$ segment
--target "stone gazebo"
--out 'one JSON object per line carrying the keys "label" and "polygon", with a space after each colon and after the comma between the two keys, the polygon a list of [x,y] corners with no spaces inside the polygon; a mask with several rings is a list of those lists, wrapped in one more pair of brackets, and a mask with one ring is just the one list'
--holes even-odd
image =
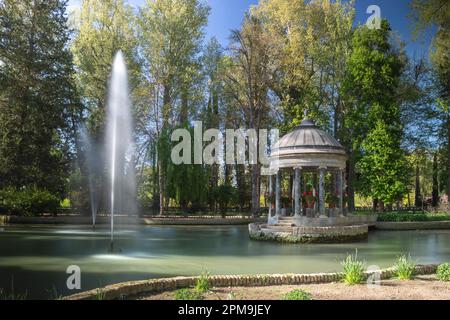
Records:
{"label": "stone gazebo", "polygon": [[[311,120],[304,120],[299,126],[279,140],[275,145],[270,156],[270,172],[274,174],[269,177],[269,194],[276,204],[270,203],[268,224],[253,224],[249,226],[250,235],[253,239],[262,240],[276,240],[286,242],[320,242],[345,241],[359,239],[366,237],[368,233],[367,217],[363,217],[347,214],[344,198],[345,182],[345,173],[347,157],[344,147],[337,140],[317,126]],[[282,179],[287,175],[290,179],[288,190],[288,196],[283,197],[284,208],[282,208]],[[286,208],[289,205],[293,210]],[[308,177],[310,182],[306,183]]]}

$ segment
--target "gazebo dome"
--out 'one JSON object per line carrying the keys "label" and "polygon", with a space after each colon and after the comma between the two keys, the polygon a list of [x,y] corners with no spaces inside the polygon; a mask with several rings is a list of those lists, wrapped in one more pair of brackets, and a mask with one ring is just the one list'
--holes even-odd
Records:
{"label": "gazebo dome", "polygon": [[291,132],[282,137],[274,146],[270,157],[271,163],[271,168],[275,170],[278,168],[293,168],[297,167],[308,168],[313,168],[322,167],[332,169],[345,169],[346,165],[347,157],[345,149],[336,139],[326,132],[322,130],[310,120],[305,120]]}

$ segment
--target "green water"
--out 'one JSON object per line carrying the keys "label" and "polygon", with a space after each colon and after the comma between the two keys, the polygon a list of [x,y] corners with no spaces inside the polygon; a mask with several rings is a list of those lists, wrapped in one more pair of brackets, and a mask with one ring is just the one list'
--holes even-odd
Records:
{"label": "green water", "polygon": [[357,248],[360,258],[366,261],[367,265],[390,266],[399,254],[408,253],[419,263],[436,263],[450,260],[450,230],[433,231],[371,232],[367,241],[353,244],[285,245],[274,243],[250,241],[246,226],[211,227],[146,227],[142,226],[118,230],[116,247],[121,248],[121,253],[109,254],[109,235],[106,228],[94,232],[89,227],[43,226],[0,226],[0,288],[9,292],[14,289],[15,294],[26,294],[28,298],[49,298],[53,296],[77,293],[66,288],[66,268],[70,265],[78,265],[81,269],[81,281],[82,291],[109,284],[123,281],[182,275],[195,275],[206,269],[214,274],[288,273],[292,272],[299,273],[328,272],[340,270],[340,262],[347,253],[354,253]]}

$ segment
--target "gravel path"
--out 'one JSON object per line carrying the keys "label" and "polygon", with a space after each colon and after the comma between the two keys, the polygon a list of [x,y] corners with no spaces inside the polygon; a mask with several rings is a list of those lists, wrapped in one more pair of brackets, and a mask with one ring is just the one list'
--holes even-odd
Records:
{"label": "gravel path", "polygon": [[[380,286],[371,286],[363,285],[349,286],[342,283],[290,286],[252,287],[215,288],[209,293],[205,295],[207,300],[279,300],[286,293],[295,289],[301,289],[311,294],[314,300],[450,300],[450,282],[440,282],[433,276],[418,276],[415,280],[411,281],[388,280],[382,281]],[[142,297],[140,299],[149,300],[169,300],[173,299],[173,292],[165,292],[159,294]]]}

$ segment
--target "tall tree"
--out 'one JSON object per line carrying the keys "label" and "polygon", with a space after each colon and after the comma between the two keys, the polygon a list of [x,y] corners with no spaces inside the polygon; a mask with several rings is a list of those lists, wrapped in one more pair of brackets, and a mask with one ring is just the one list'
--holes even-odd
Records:
{"label": "tall tree", "polygon": [[[232,52],[232,56],[233,64],[229,71],[228,81],[232,89],[236,104],[243,120],[243,124],[246,129],[252,129],[256,130],[256,136],[253,141],[248,140],[249,145],[254,143],[258,152],[259,144],[259,131],[267,122],[269,107],[268,92],[272,74],[271,53],[273,48],[267,34],[263,32],[263,27],[260,20],[255,16],[247,15],[244,20],[241,30],[235,30],[232,32],[230,48]],[[261,167],[259,163],[251,163],[252,213],[255,217],[259,212],[260,206],[260,171]]]}
{"label": "tall tree", "polygon": [[[401,145],[403,129],[400,117],[400,107],[395,98],[404,64],[401,53],[390,45],[390,28],[387,21],[383,19],[380,29],[370,29],[365,26],[358,27],[355,31],[352,43],[352,52],[347,63],[347,73],[343,88],[343,93],[346,98],[348,113],[344,124],[347,131],[347,144],[351,146],[349,166],[349,185],[353,186],[354,170],[357,162],[359,176],[359,190],[366,195],[372,195],[374,199],[384,203],[391,204],[399,198],[406,190],[406,166]],[[354,210],[353,189],[349,189],[349,208]]]}
{"label": "tall tree", "polygon": [[133,101],[133,105],[137,105],[137,97],[141,80],[141,68],[138,56],[138,44],[136,36],[135,19],[132,7],[123,0],[107,0],[103,1],[91,0],[82,0],[80,9],[74,13],[73,22],[76,32],[72,45],[72,50],[77,71],[77,84],[84,104],[87,109],[87,117],[88,127],[92,136],[99,142],[103,137],[104,129],[107,89],[110,76],[113,58],[120,49],[123,53],[128,67],[130,90]]}
{"label": "tall tree", "polygon": [[435,103],[439,111],[435,116],[441,120],[443,130],[441,132],[447,148],[447,194],[450,194],[450,112],[449,108],[450,104],[450,1],[446,0],[414,0],[411,5],[413,10],[412,15],[415,20],[418,32],[431,28],[435,28],[436,32],[433,38],[430,53],[430,59],[432,63],[436,81],[436,87],[438,94]]}
{"label": "tall tree", "polygon": [[70,128],[80,111],[73,80],[74,72],[71,54],[68,47],[70,32],[67,26],[66,1],[54,0],[17,1],[6,0],[0,2],[0,60],[3,64],[0,68],[0,149],[0,187],[11,186],[18,188],[33,185],[62,195],[64,193],[71,150]]}
{"label": "tall tree", "polygon": [[210,10],[208,6],[198,0],[148,0],[143,8],[141,8],[139,19],[141,42],[146,64],[146,77],[153,90],[153,103],[150,107],[152,113],[158,114],[152,129],[158,142],[158,180],[160,200],[160,214],[163,214],[168,202],[166,191],[168,162],[170,158],[169,141],[169,131],[180,118],[177,113],[184,109],[177,108],[176,100],[184,93],[182,107],[186,106],[190,72],[196,69],[196,59],[201,47],[201,43]]}
{"label": "tall tree", "polygon": [[307,109],[310,117],[315,119],[323,126],[330,129],[337,135],[342,122],[339,117],[343,115],[340,94],[340,88],[344,77],[346,60],[350,52],[350,47],[354,17],[353,2],[347,2],[323,0],[317,1],[291,0],[263,0],[253,11],[263,23],[265,32],[269,34],[268,39],[276,49],[272,53],[271,59],[274,65],[271,88],[280,101],[280,105],[284,115],[283,130],[288,130],[299,124],[304,119],[304,110]]}

